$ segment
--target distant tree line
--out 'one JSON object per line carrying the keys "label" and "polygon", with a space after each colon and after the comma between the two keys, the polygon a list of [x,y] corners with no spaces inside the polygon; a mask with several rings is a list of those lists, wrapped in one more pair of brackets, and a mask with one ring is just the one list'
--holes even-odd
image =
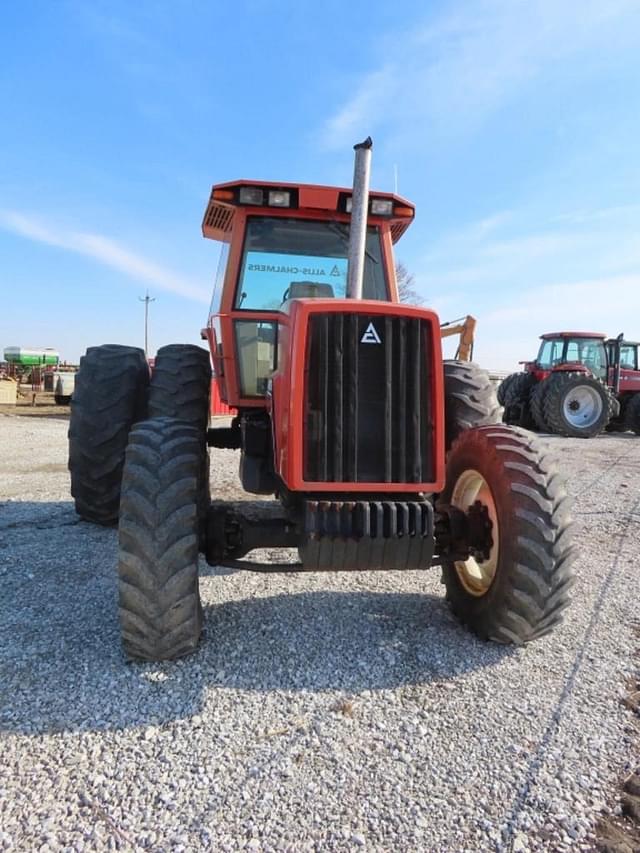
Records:
{"label": "distant tree line", "polygon": [[415,277],[402,262],[398,262],[395,267],[398,292],[400,301],[407,304],[418,305],[424,304],[424,300],[415,287]]}

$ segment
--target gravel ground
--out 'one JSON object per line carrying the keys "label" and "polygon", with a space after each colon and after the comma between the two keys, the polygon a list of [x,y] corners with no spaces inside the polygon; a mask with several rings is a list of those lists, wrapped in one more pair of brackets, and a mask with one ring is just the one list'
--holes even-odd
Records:
{"label": "gravel ground", "polygon": [[[453,620],[442,595],[438,571],[273,577],[217,571],[202,564],[206,633],[199,653],[175,664],[125,664],[119,645],[115,586],[116,532],[78,522],[69,499],[65,421],[0,416],[0,848],[12,850],[292,850],[558,851],[594,849],[594,826],[601,815],[615,813],[618,781],[639,762],[633,715],[621,705],[627,679],[634,673],[635,623],[640,592],[640,438],[614,434],[589,441],[548,438],[570,482],[582,552],[573,604],[561,629],[521,651],[476,641]],[[240,496],[234,451],[216,451],[211,475],[221,494]]]}

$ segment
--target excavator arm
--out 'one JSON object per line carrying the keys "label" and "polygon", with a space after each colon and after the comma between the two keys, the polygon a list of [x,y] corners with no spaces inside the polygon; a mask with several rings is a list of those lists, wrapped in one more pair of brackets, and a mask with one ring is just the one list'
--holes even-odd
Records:
{"label": "excavator arm", "polygon": [[477,323],[476,319],[470,315],[465,316],[467,317],[445,323],[441,325],[441,337],[446,337],[455,335],[459,335],[459,341],[455,356],[455,360],[466,361],[471,361],[473,357],[473,350],[475,334],[475,330]]}

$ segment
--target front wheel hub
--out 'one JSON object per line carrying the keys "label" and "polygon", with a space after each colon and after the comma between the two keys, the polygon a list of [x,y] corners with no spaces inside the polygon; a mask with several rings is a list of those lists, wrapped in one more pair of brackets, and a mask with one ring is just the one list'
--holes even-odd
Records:
{"label": "front wheel hub", "polygon": [[499,550],[499,530],[495,500],[486,480],[478,471],[470,469],[463,472],[458,478],[454,486],[450,504],[466,513],[469,526],[469,535],[470,555],[467,559],[455,561],[454,565],[459,579],[465,590],[473,596],[480,597],[486,594],[493,582],[497,570]]}

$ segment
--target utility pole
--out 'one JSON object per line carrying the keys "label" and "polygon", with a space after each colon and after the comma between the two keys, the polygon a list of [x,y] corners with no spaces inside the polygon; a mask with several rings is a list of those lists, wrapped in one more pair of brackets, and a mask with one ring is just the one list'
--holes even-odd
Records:
{"label": "utility pole", "polygon": [[149,355],[148,354],[148,313],[149,303],[155,301],[155,298],[150,298],[148,291],[148,289],[144,298],[139,297],[139,301],[144,302],[145,304],[145,341],[144,348],[145,356]]}

